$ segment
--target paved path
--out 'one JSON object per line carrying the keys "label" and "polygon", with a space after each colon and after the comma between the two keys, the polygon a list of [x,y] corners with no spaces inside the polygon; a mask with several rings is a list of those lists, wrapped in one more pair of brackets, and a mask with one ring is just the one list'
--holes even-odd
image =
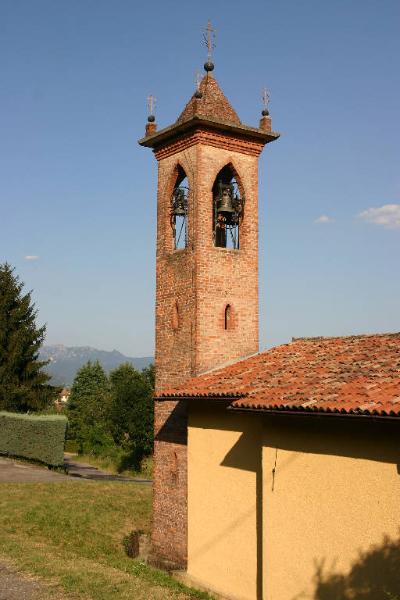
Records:
{"label": "paved path", "polygon": [[[56,482],[60,482],[67,479],[67,476],[58,472],[50,470],[44,467],[34,465],[27,462],[19,462],[16,460],[0,457],[0,483],[13,483]],[[2,600],[1,595],[0,600]]]}
{"label": "paved path", "polygon": [[70,476],[75,477],[92,480],[115,481],[121,481],[151,485],[153,480],[148,480],[111,474],[100,470],[89,464],[78,462],[74,460],[74,455],[69,453],[65,453],[65,458],[64,463]]}
{"label": "paved path", "polygon": [[0,600],[40,600],[43,589],[41,585],[36,581],[20,574],[9,566],[1,562],[0,563]]}
{"label": "paved path", "polygon": [[[117,481],[140,484],[151,485],[153,481],[115,475],[102,471],[88,464],[78,462],[74,461],[74,455],[66,453],[65,458],[65,464],[68,475],[55,471],[49,470],[44,466],[40,466],[29,463],[7,458],[0,457],[0,483],[33,483],[60,482],[65,481],[72,477],[82,480],[101,481]],[[3,600],[1,596],[0,600]]]}

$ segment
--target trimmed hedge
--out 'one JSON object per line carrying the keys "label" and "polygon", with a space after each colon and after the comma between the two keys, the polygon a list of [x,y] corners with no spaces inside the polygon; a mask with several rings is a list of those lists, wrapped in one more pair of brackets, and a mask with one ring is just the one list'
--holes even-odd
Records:
{"label": "trimmed hedge", "polygon": [[0,411],[0,454],[31,459],[39,461],[52,466],[62,465],[64,461],[64,446],[67,421],[66,416],[56,415],[45,415],[39,416],[4,412]]}

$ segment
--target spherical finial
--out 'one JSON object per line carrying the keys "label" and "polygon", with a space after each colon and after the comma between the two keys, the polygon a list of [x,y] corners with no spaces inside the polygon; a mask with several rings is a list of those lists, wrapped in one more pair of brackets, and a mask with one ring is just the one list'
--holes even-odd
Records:
{"label": "spherical finial", "polygon": [[148,122],[152,123],[155,122],[155,116],[153,115],[149,115],[147,119],[148,121]]}
{"label": "spherical finial", "polygon": [[207,61],[204,65],[204,68],[206,72],[210,72],[214,70],[214,65],[211,61]]}
{"label": "spherical finial", "polygon": [[267,109],[263,109],[261,114],[263,115],[261,116],[269,116],[269,111]]}

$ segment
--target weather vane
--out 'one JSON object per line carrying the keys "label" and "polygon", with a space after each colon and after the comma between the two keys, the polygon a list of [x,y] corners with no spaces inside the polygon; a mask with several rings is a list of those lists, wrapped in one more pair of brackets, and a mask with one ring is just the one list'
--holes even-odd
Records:
{"label": "weather vane", "polygon": [[212,62],[212,52],[215,47],[215,31],[212,26],[210,20],[209,20],[206,28],[203,34],[203,42],[207,49],[207,61],[204,66],[206,71],[213,71],[214,66]]}
{"label": "weather vane", "polygon": [[147,103],[148,121],[150,122],[154,122],[155,120],[155,113],[156,99],[153,95],[149,95],[147,98]]}
{"label": "weather vane", "polygon": [[269,115],[269,111],[268,107],[270,99],[270,93],[266,87],[264,87],[262,94],[262,101],[263,107],[262,114],[263,116],[267,116]]}

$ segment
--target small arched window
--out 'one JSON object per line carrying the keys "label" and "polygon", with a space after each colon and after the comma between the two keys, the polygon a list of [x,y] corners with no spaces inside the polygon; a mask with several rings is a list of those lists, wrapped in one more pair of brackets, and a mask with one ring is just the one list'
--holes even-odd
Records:
{"label": "small arched window", "polygon": [[232,327],[232,309],[230,304],[227,304],[225,308],[224,315],[224,329],[229,331]]}
{"label": "small arched window", "polygon": [[239,249],[239,240],[240,226],[243,219],[245,201],[240,192],[233,169],[230,165],[226,165],[218,174],[213,186],[213,238],[215,246],[224,248]]}
{"label": "small arched window", "polygon": [[178,164],[178,172],[171,198],[170,223],[173,233],[173,242],[175,250],[182,249],[186,247],[188,243],[188,201],[189,193],[188,180],[184,169]]}
{"label": "small arched window", "polygon": [[179,310],[178,303],[175,301],[172,308],[172,317],[171,321],[172,327],[174,330],[178,329],[179,325]]}

